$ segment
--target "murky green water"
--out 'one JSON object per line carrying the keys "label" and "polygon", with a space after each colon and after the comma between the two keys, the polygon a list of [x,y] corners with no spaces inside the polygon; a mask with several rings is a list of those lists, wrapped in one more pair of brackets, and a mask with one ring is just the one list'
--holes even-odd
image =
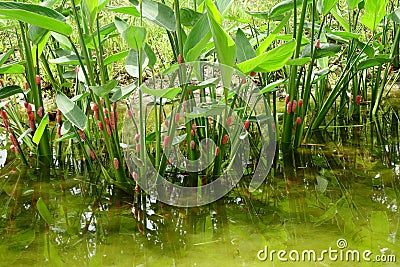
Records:
{"label": "murky green water", "polygon": [[[246,178],[225,198],[210,205],[191,209],[165,206],[139,192],[129,196],[119,197],[116,190],[107,184],[97,183],[98,174],[85,173],[83,166],[70,166],[64,169],[40,170],[25,170],[10,158],[0,175],[0,266],[284,266],[288,265],[301,266],[397,266],[400,259],[398,195],[400,186],[399,144],[397,132],[390,123],[383,125],[372,125],[349,128],[333,128],[315,142],[326,145],[309,145],[295,155],[288,155],[277,161],[266,182],[256,193],[249,194],[246,188]],[[50,212],[52,223],[46,224],[35,205],[39,198],[43,199]],[[376,262],[376,255],[389,262]]]}

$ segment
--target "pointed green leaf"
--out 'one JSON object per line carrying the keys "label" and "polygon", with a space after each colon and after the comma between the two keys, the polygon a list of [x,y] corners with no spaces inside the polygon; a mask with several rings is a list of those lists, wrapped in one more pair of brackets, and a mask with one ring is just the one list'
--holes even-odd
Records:
{"label": "pointed green leaf", "polygon": [[[139,77],[138,52],[138,51],[131,49],[126,59],[125,68],[128,73],[129,74],[133,77]],[[142,60],[142,67],[143,69],[147,67],[149,63],[149,59],[147,57],[145,53],[143,53]]]}
{"label": "pointed green leaf", "polygon": [[187,136],[186,132],[185,134],[174,137],[172,142],[172,146],[178,145],[179,144],[185,140]]}
{"label": "pointed green leaf", "polygon": [[294,41],[287,43],[258,56],[254,58],[241,63],[237,65],[238,69],[247,74],[252,71],[261,72],[270,72],[278,70],[282,68],[292,56],[296,46],[296,44]]}
{"label": "pointed green leaf", "polygon": [[350,10],[351,10],[355,9],[361,0],[346,0],[348,6]]}
{"label": "pointed green leaf", "polygon": [[25,72],[25,70],[24,66],[17,62],[17,63],[6,64],[1,66],[0,69],[0,74],[21,74]]}
{"label": "pointed green leaf", "polygon": [[188,36],[184,45],[184,57],[187,62],[194,61],[198,60],[199,56],[201,55],[212,36],[210,29],[210,26],[208,21],[207,14],[203,14],[202,16],[195,25],[190,32]]}
{"label": "pointed green leaf", "polygon": [[269,92],[281,85],[286,83],[286,80],[280,80],[276,81],[265,86],[259,93],[260,94],[268,93]]}
{"label": "pointed green leaf", "polygon": [[3,99],[19,93],[21,93],[23,92],[21,88],[18,86],[14,85],[12,86],[7,86],[0,89],[0,100],[2,100]]}
{"label": "pointed green leaf", "polygon": [[[58,58],[48,60],[50,61],[48,62],[52,64],[67,65],[78,65],[80,64],[79,57],[75,55],[69,55],[65,56],[62,56]],[[83,56],[82,58],[81,56],[81,60],[84,60]]]}
{"label": "pointed green leaf", "polygon": [[208,18],[210,23],[212,35],[213,37],[218,59],[219,62],[228,66],[233,66],[235,62],[236,56],[236,47],[235,43],[230,36],[226,33],[218,22],[219,18],[214,9],[215,6],[211,0],[206,0],[207,12]]}
{"label": "pointed green leaf", "polygon": [[136,82],[124,87],[118,87],[117,89],[112,96],[110,100],[113,102],[117,102],[118,101],[126,98],[127,97],[137,88],[138,84],[137,82]]}
{"label": "pointed green leaf", "polygon": [[87,117],[79,107],[65,95],[59,92],[56,96],[56,100],[57,106],[65,117],[75,126],[81,130],[84,130],[86,127]]}
{"label": "pointed green leaf", "polygon": [[154,69],[154,67],[157,61],[157,58],[154,52],[150,46],[146,43],[145,42],[144,51],[148,59],[148,66],[150,69]]}
{"label": "pointed green leaf", "polygon": [[113,54],[110,56],[106,58],[105,57],[104,64],[104,65],[108,65],[124,58],[129,54],[129,51],[124,51],[122,52],[118,52],[120,53]]}
{"label": "pointed green leaf", "polygon": [[400,8],[397,8],[391,15],[391,20],[397,24],[400,24]]}
{"label": "pointed green leaf", "polygon": [[34,137],[33,135],[32,141],[37,144],[39,144],[39,143],[46,128],[49,121],[49,117],[47,112],[44,117],[42,119],[38,127],[35,132]]}
{"label": "pointed green leaf", "polygon": [[64,16],[55,10],[37,5],[24,3],[10,2],[0,2],[0,15],[5,15],[9,19],[14,19],[22,21],[27,23],[33,25],[68,36],[72,33],[72,27],[66,23],[66,20]]}
{"label": "pointed green leaf", "polygon": [[302,58],[290,59],[287,63],[287,65],[292,66],[303,66],[308,63],[311,62],[311,57],[306,57]]}
{"label": "pointed green leaf", "polygon": [[237,59],[239,63],[240,63],[255,57],[257,55],[256,54],[254,50],[243,31],[239,28],[236,35],[237,58]]}
{"label": "pointed green leaf", "polygon": [[336,4],[339,1],[337,0],[319,0],[317,4],[317,8],[320,14],[326,16]]}
{"label": "pointed green leaf", "polygon": [[41,197],[40,197],[37,202],[36,205],[39,212],[39,213],[46,223],[49,225],[53,224],[53,219],[45,203]]}
{"label": "pointed green leaf", "polygon": [[382,65],[382,64],[391,62],[392,60],[388,57],[390,56],[382,56],[380,57],[370,58],[360,62],[359,63],[357,66],[358,71],[359,70],[362,70],[373,67]]}
{"label": "pointed green leaf", "polygon": [[155,89],[151,89],[143,85],[140,89],[142,92],[153,96],[171,99],[171,100],[173,99],[180,93],[181,89],[182,88],[171,88],[159,90]]}
{"label": "pointed green leaf", "polygon": [[202,14],[195,11],[191,9],[185,8],[181,8],[180,11],[181,24],[188,27],[193,27],[202,16]]}
{"label": "pointed green leaf", "polygon": [[[143,17],[170,31],[175,31],[176,28],[175,15],[174,11],[169,7],[164,4],[155,1],[149,0],[142,0],[142,5]],[[139,0],[131,0],[129,1],[140,11],[139,4]]]}
{"label": "pointed green leaf", "polygon": [[348,32],[350,31],[350,27],[348,21],[344,18],[340,12],[340,11],[337,5],[330,11],[330,12],[344,29],[344,30]]}
{"label": "pointed green leaf", "polygon": [[372,211],[370,219],[370,223],[371,229],[374,235],[381,237],[387,238],[389,234],[389,219],[386,211]]}
{"label": "pointed green leaf", "polygon": [[128,45],[131,49],[138,50],[142,48],[144,44],[146,35],[146,29],[142,27],[130,26],[124,21],[117,17],[116,17],[114,22],[118,30],[122,36],[128,44]]}
{"label": "pointed green leaf", "polygon": [[107,85],[97,86],[92,86],[88,87],[92,90],[93,90],[93,93],[100,97],[102,97],[108,95],[111,91],[112,90],[117,86],[118,82],[117,80],[111,80],[111,81],[106,84]]}
{"label": "pointed green leaf", "polygon": [[[329,56],[335,56],[341,50],[341,46],[339,45],[327,43],[321,43],[320,48],[319,48],[314,51],[315,53],[314,55],[315,59],[321,58]],[[311,55],[311,45],[306,45],[301,54],[301,57],[310,57]]]}
{"label": "pointed green leaf", "polygon": [[375,31],[379,24],[386,14],[386,7],[388,3],[388,0],[364,0],[365,4],[365,12],[362,18],[361,19],[361,23],[368,27],[371,31]]}
{"label": "pointed green leaf", "polygon": [[137,9],[136,7],[132,6],[121,6],[123,7],[115,6],[109,6],[106,8],[114,12],[119,13],[125,14],[137,17],[140,17],[140,13]]}
{"label": "pointed green leaf", "polygon": [[[269,13],[269,16],[270,18],[279,16],[293,9],[294,5],[294,0],[286,0],[279,3],[272,7]],[[297,7],[301,7],[302,5],[303,0],[298,0],[296,1]]]}
{"label": "pointed green leaf", "polygon": [[216,6],[221,14],[224,15],[228,10],[231,5],[232,5],[233,1],[234,0],[216,0]]}
{"label": "pointed green leaf", "polygon": [[262,41],[256,51],[256,54],[259,55],[266,51],[271,44],[275,39],[279,33],[280,33],[283,28],[288,22],[291,17],[291,13],[288,13],[284,18],[272,32],[264,41]]}
{"label": "pointed green leaf", "polygon": [[11,49],[7,52],[0,55],[0,66],[2,66],[10,57],[14,51],[14,48]]}

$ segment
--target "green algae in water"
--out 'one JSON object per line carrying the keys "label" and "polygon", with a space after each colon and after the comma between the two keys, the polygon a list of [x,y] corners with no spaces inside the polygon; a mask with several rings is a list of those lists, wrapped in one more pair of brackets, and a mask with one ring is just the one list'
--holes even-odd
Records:
{"label": "green algae in water", "polygon": [[[374,255],[397,256],[400,246],[398,238],[399,214],[397,201],[400,182],[400,167],[397,153],[382,154],[381,145],[361,143],[358,135],[352,129],[348,140],[340,143],[328,143],[324,146],[307,146],[294,156],[295,162],[292,169],[280,168],[284,159],[278,160],[278,164],[261,187],[250,195],[246,189],[248,181],[244,179],[227,197],[209,205],[190,209],[166,206],[139,192],[129,196],[116,197],[117,190],[113,186],[96,182],[92,174],[85,175],[59,170],[46,170],[44,174],[31,170],[21,170],[20,166],[6,165],[0,179],[0,201],[1,205],[0,234],[0,263],[6,266],[221,266],[397,266],[396,262],[375,262],[330,260],[328,256],[322,261],[318,261],[321,252],[330,248],[339,251],[357,250],[361,252],[370,250]],[[294,258],[305,250],[315,250],[317,261],[290,261],[289,254]],[[271,262],[270,253],[264,262],[256,256],[266,257],[265,248],[269,251],[285,250],[288,262],[279,261],[276,251]],[[47,225],[37,208],[37,202],[40,198],[51,215]],[[398,143],[393,138],[388,141],[389,146],[395,148]],[[347,243],[346,249],[338,249],[338,241]]]}

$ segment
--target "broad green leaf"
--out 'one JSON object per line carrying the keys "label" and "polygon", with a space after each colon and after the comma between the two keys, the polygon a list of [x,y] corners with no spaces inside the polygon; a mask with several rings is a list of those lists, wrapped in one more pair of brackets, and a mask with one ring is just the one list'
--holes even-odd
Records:
{"label": "broad green leaf", "polygon": [[287,63],[287,65],[296,66],[303,66],[308,63],[311,62],[311,57],[306,57],[302,58],[290,59]]}
{"label": "broad green leaf", "polygon": [[[138,55],[138,51],[131,49],[126,59],[125,68],[128,73],[129,74],[133,77],[139,77],[139,72]],[[149,62],[149,60],[144,52],[142,55],[142,68],[144,69],[148,66]]]}
{"label": "broad green leaf", "polygon": [[59,142],[63,142],[63,141],[71,139],[76,137],[78,135],[75,133],[68,133],[70,134],[64,135],[61,137],[56,139],[55,141],[56,143]]}
{"label": "broad green leaf", "polygon": [[81,101],[81,100],[86,98],[91,94],[88,92],[84,92],[83,94],[79,94],[74,96],[74,97],[71,98],[71,101],[76,102]]}
{"label": "broad green leaf", "polygon": [[[293,10],[294,4],[294,0],[286,0],[279,3],[272,7],[269,13],[269,16],[270,18],[278,16],[283,14],[291,10]],[[302,6],[302,4],[303,0],[297,0],[296,3],[298,8]]]}
{"label": "broad green leaf", "polygon": [[379,24],[386,14],[386,7],[388,3],[389,0],[364,0],[365,4],[365,12],[361,19],[361,23],[368,27],[371,31],[375,32],[375,31]]}
{"label": "broad green leaf", "polygon": [[[320,48],[314,50],[314,58],[317,59],[329,56],[335,56],[341,50],[341,46],[339,45],[327,43],[321,43]],[[307,45],[303,50],[301,54],[301,57],[310,57],[311,55],[311,45]]]}
{"label": "broad green leaf", "polygon": [[239,28],[236,35],[237,59],[239,63],[240,63],[255,57],[256,55],[255,51],[254,50],[243,31]]}
{"label": "broad green leaf", "polygon": [[[29,39],[33,41],[34,44],[38,44],[49,31],[50,30],[46,29],[36,26],[31,26],[28,31],[28,35]],[[45,7],[52,8],[57,1],[58,0],[49,0],[40,4],[40,5]]]}
{"label": "broad green leaf", "polygon": [[110,80],[106,85],[98,86],[92,86],[88,87],[92,90],[93,90],[93,93],[100,97],[102,97],[108,95],[111,91],[112,90],[117,86],[118,82],[117,80]]}
{"label": "broad green leaf", "polygon": [[56,98],[56,100],[57,106],[65,117],[75,126],[81,130],[85,130],[86,127],[87,117],[79,107],[65,95],[61,93],[57,93]]}
{"label": "broad green leaf", "polygon": [[392,13],[391,14],[391,20],[397,24],[400,24],[400,8],[398,8]]}
{"label": "broad green leaf", "polygon": [[267,85],[262,89],[261,90],[259,93],[260,94],[268,93],[269,92],[281,85],[286,83],[286,80],[278,80],[274,82]]}
{"label": "broad green leaf", "polygon": [[381,237],[388,237],[389,233],[389,220],[386,211],[372,211],[370,219],[370,223],[371,229],[374,235]]}
{"label": "broad green leaf", "polygon": [[291,16],[291,13],[288,13],[284,18],[272,32],[266,39],[261,42],[259,46],[256,50],[256,54],[259,55],[266,51],[271,44],[275,39],[280,32],[287,23],[289,20]]}
{"label": "broad green leaf", "polygon": [[7,86],[0,89],[0,100],[1,100],[14,95],[19,93],[23,93],[22,89],[18,86],[15,85],[11,86]]}
{"label": "broad green leaf", "polygon": [[[39,59],[43,52],[43,51],[47,44],[47,42],[50,37],[50,32],[48,31],[46,31],[46,33],[41,39],[38,43],[34,44],[31,49],[32,53],[32,55],[38,55],[38,57]],[[36,56],[34,57],[33,58],[33,65],[36,65],[36,60],[37,60]]]}
{"label": "broad green leaf", "polygon": [[146,29],[142,27],[130,26],[124,21],[117,17],[116,17],[114,22],[118,30],[122,36],[128,44],[128,45],[131,49],[138,50],[142,48],[144,44],[146,35]]}
{"label": "broad green leaf", "polygon": [[2,66],[6,61],[7,63],[7,61],[13,53],[14,51],[14,47],[7,52],[0,55],[0,66]]}
{"label": "broad green leaf", "polygon": [[387,56],[383,56],[385,57],[380,57],[370,58],[365,60],[358,63],[357,68],[358,70],[362,70],[373,67],[382,65],[382,64],[391,62],[392,60]]}
{"label": "broad green leaf", "polygon": [[328,184],[328,180],[320,176],[317,176],[316,181],[317,179],[317,183],[315,187],[317,192],[322,193],[324,193],[326,191]]}
{"label": "broad green leaf", "polygon": [[220,13],[220,14],[224,15],[229,9],[230,5],[231,6],[233,2],[233,0],[216,0],[215,4],[218,9]]}
{"label": "broad green leaf", "polygon": [[185,134],[178,136],[174,137],[172,142],[172,146],[178,145],[179,144],[185,140],[187,136],[186,132]]}
{"label": "broad green leaf", "polygon": [[330,11],[331,13],[339,23],[342,26],[346,32],[348,32],[350,31],[350,27],[348,21],[344,18],[340,12],[340,11],[337,5],[335,5],[335,7]]}
{"label": "broad green leaf", "polygon": [[358,40],[357,41],[357,45],[358,49],[363,50],[366,55],[371,58],[375,57],[375,52],[374,48],[369,45]]}
{"label": "broad green leaf", "polygon": [[113,102],[116,102],[120,100],[124,99],[130,95],[137,87],[138,83],[136,82],[124,87],[117,87],[117,89],[113,94],[110,100]]}
{"label": "broad green leaf", "polygon": [[348,6],[350,10],[351,10],[355,9],[361,0],[346,0]]}
{"label": "broad green leaf", "polygon": [[71,50],[72,50],[72,46],[69,40],[68,39],[68,38],[63,35],[58,33],[53,32],[52,31],[51,36],[61,44],[67,48]]}
{"label": "broad green leaf", "polygon": [[225,104],[223,105],[212,105],[207,108],[203,108],[197,107],[193,108],[193,110],[194,111],[185,113],[185,117],[190,118],[188,119],[202,118],[210,116],[219,115],[221,115],[224,111],[226,108]]}
{"label": "broad green leaf", "polygon": [[10,2],[0,2],[0,15],[5,15],[9,19],[14,19],[22,21],[27,23],[33,25],[68,36],[72,33],[72,27],[66,23],[66,20],[64,16],[55,10],[37,5],[24,3]]}
{"label": "broad green leaf", "polygon": [[220,12],[215,4],[212,0],[206,0],[205,2],[207,10],[208,17],[212,16],[216,21],[219,25],[222,25],[222,17]]}
{"label": "broad green leaf", "polygon": [[37,202],[36,204],[37,210],[38,208],[39,213],[46,223],[49,225],[53,224],[53,219],[45,203],[41,197],[40,197]]}
{"label": "broad green leaf", "polygon": [[157,61],[157,58],[154,52],[150,46],[146,43],[145,42],[144,51],[148,59],[148,66],[150,69],[154,69],[154,67]]}
{"label": "broad green leaf", "polygon": [[34,137],[33,135],[32,141],[37,144],[39,144],[39,143],[46,128],[49,121],[49,117],[47,112],[44,117],[42,119],[38,127],[35,132]]}
{"label": "broad green leaf", "polygon": [[228,66],[233,66],[235,62],[236,56],[236,48],[235,43],[230,36],[226,33],[218,22],[219,18],[214,9],[215,6],[211,0],[206,0],[207,12],[208,17],[210,24],[212,34],[218,59],[219,62]]}
{"label": "broad green leaf", "polygon": [[355,39],[359,39],[361,35],[359,34],[354,33],[350,32],[336,31],[326,32],[327,37],[334,39],[340,39],[350,41],[348,40]]}
{"label": "broad green leaf", "polygon": [[69,133],[72,127],[72,125],[69,121],[65,121],[65,123],[64,121],[61,127],[61,135],[63,135],[63,136],[68,133]]}
{"label": "broad green leaf", "polygon": [[146,136],[146,144],[150,144],[152,142],[156,139],[157,133],[155,132],[153,132],[149,134]]}
{"label": "broad green leaf", "polygon": [[125,14],[137,17],[140,17],[140,13],[137,9],[136,7],[132,6],[121,6],[123,7],[115,6],[107,6],[107,10],[108,9],[114,12],[119,13]]}
{"label": "broad green leaf", "polygon": [[[155,1],[149,0],[142,0],[142,7],[143,17],[170,31],[175,31],[176,29],[175,14],[173,10],[169,7],[164,4]],[[131,0],[129,1],[140,11],[139,4],[139,0]]]}
{"label": "broad green leaf", "polygon": [[336,4],[339,1],[337,0],[318,0],[317,7],[319,13],[325,16],[327,15]]}
{"label": "broad green leaf", "polygon": [[[33,228],[28,227],[15,232],[12,236],[8,243],[6,243],[5,249],[11,251],[15,252],[18,251],[19,253],[30,246],[35,240],[35,229]],[[2,260],[3,264],[5,263]]]}
{"label": "broad green leaf", "polygon": [[188,27],[193,27],[198,21],[202,16],[203,14],[197,12],[191,9],[185,8],[181,8],[180,10],[180,14],[181,24]]}
{"label": "broad green leaf", "polygon": [[104,65],[108,65],[124,58],[126,58],[129,52],[129,50],[121,52],[114,54],[113,54],[110,56],[106,58],[105,57],[104,64]]}
{"label": "broad green leaf", "polygon": [[[79,57],[75,55],[69,55],[67,56],[62,56],[58,58],[48,60],[50,61],[48,62],[52,64],[67,65],[78,65],[80,64],[79,59]],[[84,59],[82,56],[81,58],[82,62]]]}
{"label": "broad green leaf", "polygon": [[197,89],[205,88],[213,86],[215,86],[219,83],[220,79],[220,77],[215,77],[217,78],[211,78],[201,82],[199,84],[195,85],[187,85],[188,89],[196,90]]}
{"label": "broad green leaf", "polygon": [[25,70],[24,66],[19,63],[13,63],[9,64],[6,64],[1,66],[0,69],[0,74],[21,74],[25,72]]}
{"label": "broad green leaf", "polygon": [[245,12],[251,16],[256,17],[254,18],[264,19],[268,19],[269,17],[269,12],[257,12],[245,10]]}
{"label": "broad green leaf", "polygon": [[241,63],[237,65],[238,69],[247,74],[252,71],[261,72],[270,72],[278,70],[282,68],[287,62],[291,57],[295,49],[296,44],[293,40],[292,42],[287,43],[258,56],[254,58]]}
{"label": "broad green leaf", "polygon": [[110,0],[82,0],[81,4],[83,8],[85,14],[90,26],[93,27],[95,24],[96,16],[97,18],[98,14],[102,9],[105,5],[107,5]]}
{"label": "broad green leaf", "polygon": [[171,88],[159,90],[155,89],[151,89],[143,85],[140,88],[140,90],[144,93],[154,96],[162,98],[173,99],[180,93],[181,89],[182,88]]}
{"label": "broad green leaf", "polygon": [[207,14],[203,14],[202,16],[195,25],[190,32],[188,36],[184,45],[184,57],[187,62],[196,61],[202,53],[204,51],[205,47],[211,38],[212,36],[210,29],[209,20],[208,22]]}

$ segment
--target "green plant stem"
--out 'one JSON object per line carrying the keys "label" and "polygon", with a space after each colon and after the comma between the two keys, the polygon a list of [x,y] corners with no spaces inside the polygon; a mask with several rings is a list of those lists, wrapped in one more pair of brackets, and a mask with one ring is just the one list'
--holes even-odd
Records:
{"label": "green plant stem", "polygon": [[[311,62],[308,67],[306,80],[303,93],[303,105],[300,109],[299,116],[302,121],[301,125],[297,125],[294,142],[294,148],[300,147],[302,139],[304,133],[304,129],[306,121],[306,115],[308,110],[311,93],[312,85],[312,74],[315,61],[314,37],[314,28],[316,8],[316,4],[315,0],[313,0],[312,7],[313,11],[312,12],[312,21],[311,48]],[[320,27],[319,32],[322,32],[323,27],[325,19],[324,17]],[[319,39],[319,33],[318,36]]]}
{"label": "green plant stem", "polygon": [[183,55],[183,44],[182,31],[180,13],[179,0],[174,0],[175,15],[176,23],[176,31],[178,42],[178,53],[181,55]]}
{"label": "green plant stem", "polygon": [[[31,47],[27,37],[26,32],[27,26],[20,21],[21,34],[23,41],[24,49],[26,60],[27,77],[31,88],[31,92],[33,96],[33,100],[36,108],[43,107],[42,94],[41,96],[40,85],[36,85],[36,75],[35,68],[33,64],[33,59],[31,51]],[[41,164],[49,166],[52,162],[52,153],[50,145],[49,136],[48,130],[46,125],[46,128],[38,145],[38,157]],[[37,116],[38,123],[40,124],[41,118]]]}
{"label": "green plant stem", "polygon": [[[95,82],[93,70],[88,51],[86,46],[83,34],[81,25],[79,20],[75,2],[74,0],[71,0],[72,4],[75,21],[77,25],[78,33],[79,38],[82,52],[83,52],[86,65],[87,69],[87,75],[84,77],[87,79],[87,83],[90,85],[95,85]],[[73,42],[72,42],[70,37],[68,37],[72,45]],[[82,67],[85,72],[85,66],[82,66]],[[78,58],[79,57],[79,53],[77,53]]]}
{"label": "green plant stem", "polygon": [[[143,113],[143,93],[140,89],[142,82],[143,69],[142,68],[143,49],[141,47],[138,52],[138,73],[139,73],[138,77],[139,99],[139,130],[140,136],[139,140],[140,146],[139,156],[142,161],[145,165],[145,167],[148,163],[146,160],[145,153],[147,153],[145,144],[146,132],[145,128],[146,120],[146,119]],[[142,1],[139,1],[140,7],[140,21],[141,27],[143,24],[143,5]],[[146,168],[144,167],[143,166],[140,170],[139,175],[143,178],[146,174]]]}
{"label": "green plant stem", "polygon": [[[380,87],[378,91],[376,96],[375,101],[371,115],[374,116],[375,116],[379,107],[385,86],[387,81],[388,75],[388,69],[390,68],[386,68],[382,83],[380,83]],[[400,27],[397,27],[395,37],[391,51],[390,58],[392,58],[393,63],[396,57],[396,53],[398,49],[400,40]]]}
{"label": "green plant stem", "polygon": [[[286,111],[284,117],[284,121],[282,137],[282,147],[283,151],[290,150],[291,146],[292,138],[293,114],[292,111],[289,115]],[[304,27],[304,23],[307,7],[308,5],[307,0],[303,0],[303,4],[301,14],[299,26],[298,30],[294,36],[296,36],[296,48],[294,58],[295,59],[299,57],[303,32]],[[290,70],[289,87],[289,94],[290,98],[289,101],[294,101],[297,90],[297,66],[291,66]],[[294,28],[296,28],[297,21],[295,20],[294,24]],[[295,7],[296,10],[296,4]]]}

